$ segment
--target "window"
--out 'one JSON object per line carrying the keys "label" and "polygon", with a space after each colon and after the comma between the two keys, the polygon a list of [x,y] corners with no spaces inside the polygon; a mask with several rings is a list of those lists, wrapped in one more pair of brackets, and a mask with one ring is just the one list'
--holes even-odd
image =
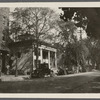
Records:
{"label": "window", "polygon": [[47,50],[43,50],[43,59],[47,59],[48,57],[48,51]]}

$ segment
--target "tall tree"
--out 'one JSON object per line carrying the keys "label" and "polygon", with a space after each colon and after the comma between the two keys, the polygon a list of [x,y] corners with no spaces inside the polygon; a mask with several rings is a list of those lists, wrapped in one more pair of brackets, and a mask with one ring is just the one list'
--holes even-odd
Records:
{"label": "tall tree", "polygon": [[[99,62],[99,55],[98,57],[99,53],[99,49],[100,41],[99,43],[100,39],[100,32],[99,28],[100,24],[100,8],[61,8],[64,13],[60,16],[65,22],[69,20],[73,20],[75,24],[77,27],[81,27],[85,29],[89,38],[90,38],[89,41],[90,39],[90,43],[88,47],[89,48],[90,56],[89,58],[91,63],[92,63],[93,69],[96,65],[96,67],[98,70],[100,65]],[[98,52],[98,54],[94,53],[97,52]]]}
{"label": "tall tree", "polygon": [[[72,21],[63,22],[65,21],[61,20],[59,20],[61,21],[58,21],[59,29],[60,27],[60,32],[58,36],[60,39],[59,44],[62,45],[63,48],[62,53],[61,61],[60,62],[63,66],[64,71],[65,73],[65,69],[66,67],[70,69],[72,65],[76,65],[77,60],[76,59],[76,55],[75,46],[77,41],[77,37],[76,37],[75,33],[77,30],[77,28]],[[61,51],[61,48],[60,49]]]}
{"label": "tall tree", "polygon": [[29,34],[31,39],[35,39],[36,43],[35,45],[34,43],[34,46],[36,50],[35,49],[36,53],[36,69],[38,66],[38,55],[39,57],[38,50],[40,40],[43,40],[45,36],[46,37],[48,35],[54,34],[55,30],[54,32],[55,28],[56,20],[55,16],[57,17],[53,10],[52,10],[48,8],[38,8],[32,7],[34,8],[15,8],[14,12],[12,13],[13,19],[13,21],[11,23],[11,36],[13,37],[14,34],[14,38],[13,38],[16,42],[16,40],[19,41],[19,38],[17,37],[21,37],[19,36]]}
{"label": "tall tree", "polygon": [[[62,20],[62,21],[59,22],[59,26],[61,30],[60,34],[61,42],[63,43],[64,47],[64,56],[62,56],[64,64],[66,65],[64,66],[71,67],[73,65],[77,66],[80,65],[82,66],[82,71],[85,71],[85,65],[86,65],[85,63],[87,58],[89,54],[89,51],[85,43],[82,38],[82,32],[83,34],[82,30],[79,37],[79,34],[77,37],[78,31],[78,26],[76,24],[75,20],[73,20],[74,12],[72,12],[72,14],[67,13],[68,15],[67,17],[69,18],[64,18],[66,17],[62,15],[60,16]],[[84,25],[79,27],[85,28],[85,24],[81,24]],[[77,22],[78,24],[78,21]],[[79,38],[81,39],[78,39]]]}

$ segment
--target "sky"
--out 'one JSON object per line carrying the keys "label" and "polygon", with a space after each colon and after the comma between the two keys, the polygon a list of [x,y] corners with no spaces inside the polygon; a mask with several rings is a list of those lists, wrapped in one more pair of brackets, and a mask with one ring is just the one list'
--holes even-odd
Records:
{"label": "sky", "polygon": [[[62,13],[62,10],[57,7],[51,7],[49,8],[55,11],[55,12],[59,14]],[[11,6],[10,11],[13,12],[15,8],[12,8]]]}

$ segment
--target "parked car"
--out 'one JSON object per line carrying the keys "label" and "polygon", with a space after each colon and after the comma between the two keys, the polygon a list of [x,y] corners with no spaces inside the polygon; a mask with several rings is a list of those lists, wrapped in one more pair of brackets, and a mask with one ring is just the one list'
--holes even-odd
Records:
{"label": "parked car", "polygon": [[50,70],[48,66],[48,64],[44,63],[42,64],[40,64],[39,68],[36,68],[33,72],[31,76],[33,78],[38,78],[45,77],[45,75],[50,75]]}

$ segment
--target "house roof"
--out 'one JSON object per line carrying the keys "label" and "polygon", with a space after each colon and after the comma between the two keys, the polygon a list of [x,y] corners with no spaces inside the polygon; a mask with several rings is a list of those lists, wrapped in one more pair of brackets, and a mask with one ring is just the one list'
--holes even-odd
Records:
{"label": "house roof", "polygon": [[[23,47],[27,47],[32,46],[33,43],[37,43],[36,42],[35,38],[34,40],[32,39],[30,40],[26,40],[15,42],[13,42],[9,43],[8,47],[10,48]],[[55,48],[56,47],[51,44],[47,43],[43,41],[39,41],[39,45],[43,45],[57,49]]]}

